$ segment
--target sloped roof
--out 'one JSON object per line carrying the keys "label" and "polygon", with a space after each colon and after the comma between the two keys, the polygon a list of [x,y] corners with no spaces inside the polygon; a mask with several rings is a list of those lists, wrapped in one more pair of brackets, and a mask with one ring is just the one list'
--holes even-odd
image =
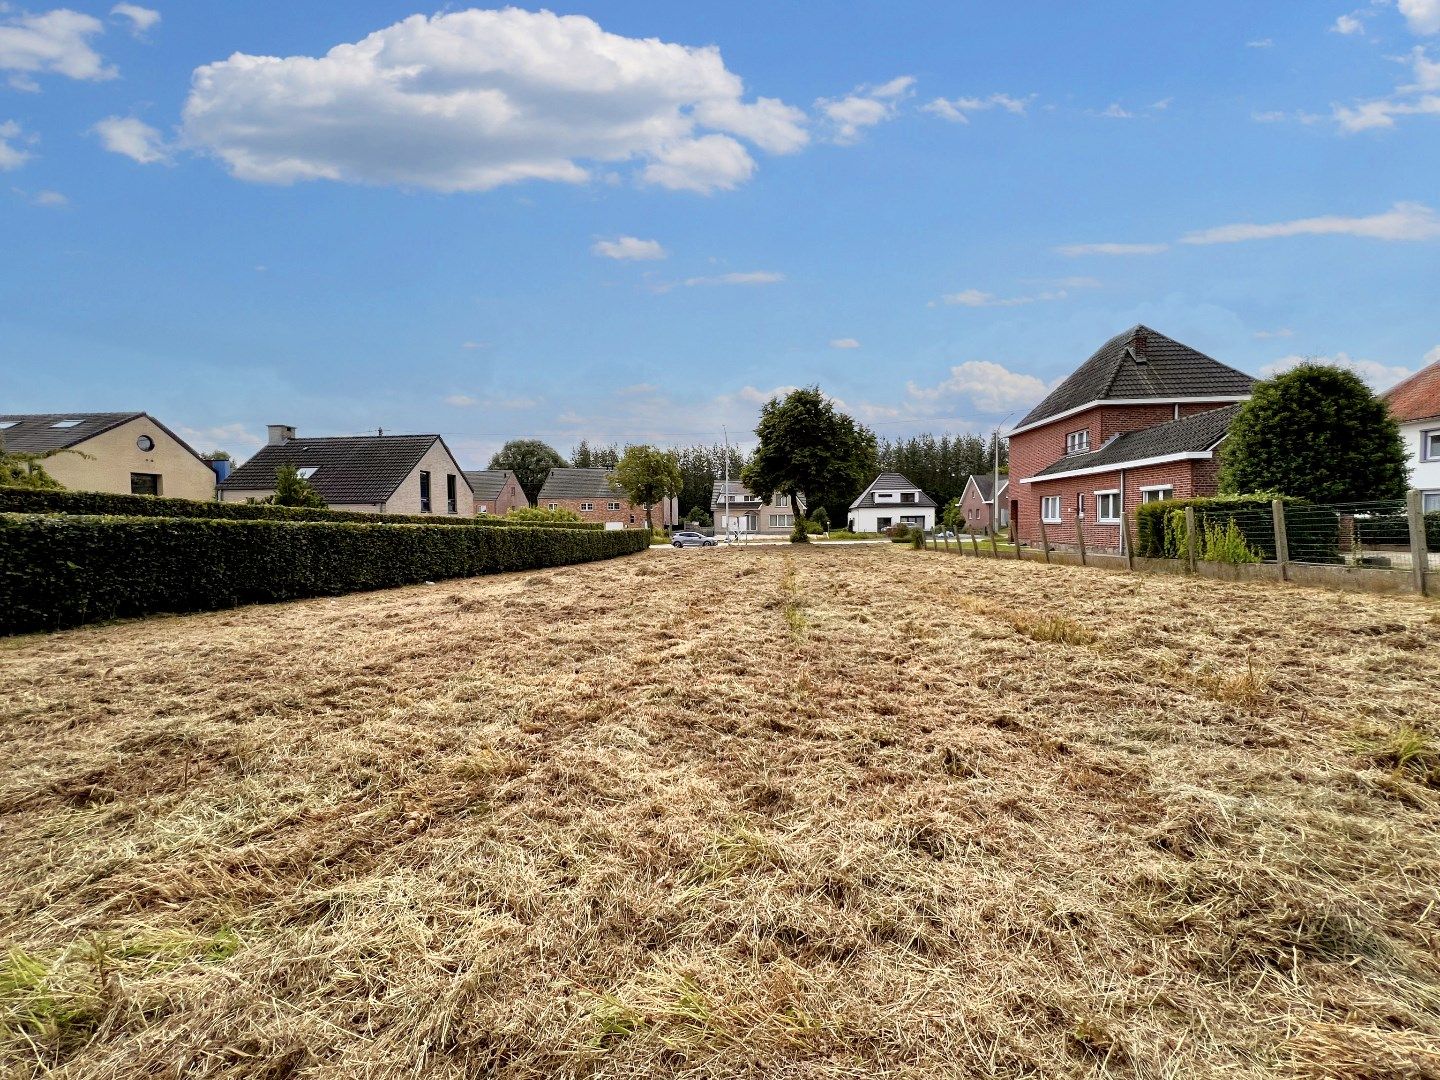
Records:
{"label": "sloped roof", "polygon": [[1397,422],[1404,423],[1440,417],[1440,361],[1436,361],[1403,381],[1381,395]]}
{"label": "sloped roof", "polygon": [[[988,472],[983,474],[971,474],[966,482],[974,482],[983,500],[988,503],[993,501],[993,494],[994,478],[993,474]],[[1008,488],[1008,475],[1001,473],[1000,488],[1002,493]]]}
{"label": "sloped roof", "polygon": [[601,468],[554,468],[549,473],[536,500],[613,499],[620,497],[619,490],[611,486],[612,471]]}
{"label": "sloped roof", "polygon": [[1034,475],[1036,479],[1104,468],[1118,468],[1132,462],[1175,455],[1209,453],[1228,434],[1230,426],[1242,406],[1237,404],[1200,413],[1161,425],[1117,436],[1096,450],[1088,453],[1068,455]]}
{"label": "sloped roof", "polygon": [[[729,481],[728,486],[728,505],[734,507],[755,506],[761,505],[761,500],[754,494],[746,489],[743,484],[738,481]],[[714,481],[712,489],[712,509],[722,507],[727,504],[726,495],[727,484],[723,481]]]}
{"label": "sloped roof", "polygon": [[[0,435],[7,449],[19,453],[41,453],[70,447],[145,414],[141,412],[76,413],[46,414],[0,414],[0,425],[11,424],[15,426],[0,428]],[[80,424],[64,427],[54,427],[57,423],[78,420]]]}
{"label": "sloped roof", "polygon": [[518,486],[518,479],[511,470],[473,470],[464,472],[464,476],[469,483],[476,499],[480,501],[494,501],[498,499],[507,483],[512,481]]}
{"label": "sloped roof", "polygon": [[308,481],[328,504],[379,504],[385,502],[437,441],[443,442],[437,434],[421,435],[350,436],[313,438],[297,437],[283,443],[267,445],[231,473],[219,487],[226,490],[274,490],[278,468],[284,465],[316,469]]}
{"label": "sloped roof", "polygon": [[1079,408],[1093,401],[1135,399],[1163,399],[1247,397],[1253,391],[1254,378],[1145,326],[1138,325],[1106,342],[1016,425],[1015,432]]}
{"label": "sloped roof", "polygon": [[[849,509],[874,508],[892,508],[900,506],[937,507],[936,502],[900,473],[886,472],[880,474],[851,505]],[[885,502],[877,502],[874,497],[875,491],[895,491],[897,490],[912,490],[918,492],[917,499],[915,503]]]}

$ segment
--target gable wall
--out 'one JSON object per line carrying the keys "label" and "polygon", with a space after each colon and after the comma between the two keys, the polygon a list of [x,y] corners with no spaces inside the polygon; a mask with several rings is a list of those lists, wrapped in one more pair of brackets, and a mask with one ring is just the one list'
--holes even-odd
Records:
{"label": "gable wall", "polygon": [[[216,478],[211,468],[147,417],[141,416],[86,440],[72,449],[79,452],[62,451],[42,462],[46,472],[65,487],[74,490],[131,494],[131,473],[159,474],[161,496],[209,501],[215,498]],[[148,452],[138,449],[137,440],[148,435],[155,443],[154,449]]]}

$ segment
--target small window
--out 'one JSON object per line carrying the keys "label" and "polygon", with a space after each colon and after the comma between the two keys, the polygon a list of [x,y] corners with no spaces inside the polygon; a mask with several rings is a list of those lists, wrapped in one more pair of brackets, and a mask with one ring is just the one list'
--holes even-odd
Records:
{"label": "small window", "polygon": [[621,503],[617,501],[611,501],[607,503],[607,511],[616,512],[622,509]]}
{"label": "small window", "polygon": [[319,467],[298,467],[296,471],[299,478],[308,480],[314,475]]}
{"label": "small window", "polygon": [[1061,497],[1057,495],[1042,498],[1041,505],[1042,519],[1045,523],[1056,524],[1061,523]]}
{"label": "small window", "polygon": [[1066,455],[1088,452],[1090,446],[1088,429],[1083,429],[1066,434]]}
{"label": "small window", "polygon": [[594,502],[580,502],[580,510],[583,512],[590,512],[594,510]]}
{"label": "small window", "polygon": [[558,504],[554,502],[551,502],[546,505],[550,511],[554,511],[558,509]]}
{"label": "small window", "polygon": [[792,527],[794,523],[793,515],[785,514],[771,514],[769,517],[769,523],[771,528],[785,528]]}
{"label": "small window", "polygon": [[482,503],[478,505],[477,509],[477,513],[482,514],[488,513],[488,506]]}
{"label": "small window", "polygon": [[154,449],[155,443],[152,437],[141,434],[136,441],[136,446],[140,451],[148,453]]}
{"label": "small window", "polygon": [[1433,512],[1440,512],[1440,492],[1427,492],[1422,494],[1422,504],[1423,512],[1427,514]]}
{"label": "small window", "polygon": [[131,495],[138,495],[159,496],[161,492],[161,478],[159,474],[133,473],[130,475]]}
{"label": "small window", "polygon": [[902,515],[900,519],[903,524],[918,526],[923,526],[925,520],[923,516],[917,515]]}
{"label": "small window", "polygon": [[917,500],[917,496],[915,492],[902,492],[900,496],[900,501],[903,503],[914,504]]}
{"label": "small window", "polygon": [[1173,486],[1159,486],[1141,489],[1141,504],[1167,500],[1174,497]]}
{"label": "small window", "polygon": [[1096,519],[1098,523],[1119,524],[1121,510],[1120,495],[1118,491],[1096,492]]}
{"label": "small window", "polygon": [[66,419],[51,424],[50,427],[56,429],[65,429],[72,428],[84,422],[80,419]]}
{"label": "small window", "polygon": [[1440,430],[1422,432],[1422,460],[1431,461],[1440,461]]}
{"label": "small window", "polygon": [[1082,518],[1085,516],[1085,497],[1084,493],[1077,493],[1076,498],[1076,511],[1078,516]]}
{"label": "small window", "polygon": [[422,470],[419,475],[420,489],[420,512],[425,513],[431,512],[431,472]]}
{"label": "small window", "polygon": [[458,496],[457,477],[453,474],[447,474],[447,512],[450,514],[456,514],[458,505]]}
{"label": "small window", "polygon": [[877,517],[877,530],[882,530],[890,527],[893,523],[893,519],[889,517]]}

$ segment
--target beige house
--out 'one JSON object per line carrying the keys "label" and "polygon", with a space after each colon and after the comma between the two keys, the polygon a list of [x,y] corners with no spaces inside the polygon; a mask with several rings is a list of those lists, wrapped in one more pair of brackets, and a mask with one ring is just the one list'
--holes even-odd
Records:
{"label": "beige house", "polygon": [[795,511],[789,496],[777,494],[767,503],[749,491],[739,481],[715,481],[712,488],[712,511],[716,535],[747,534],[772,535],[787,534],[793,530],[795,522]]}
{"label": "beige house", "polygon": [[332,508],[367,512],[472,516],[475,512],[472,488],[440,435],[390,435],[301,438],[294,427],[270,424],[268,443],[219,485],[221,502],[257,501],[273,495],[278,469],[292,464]]}
{"label": "beige house", "polygon": [[31,454],[52,454],[43,461],[44,470],[65,488],[74,490],[149,495],[205,500],[215,498],[216,478],[211,466],[177,435],[145,412],[0,415],[0,437],[9,451]]}

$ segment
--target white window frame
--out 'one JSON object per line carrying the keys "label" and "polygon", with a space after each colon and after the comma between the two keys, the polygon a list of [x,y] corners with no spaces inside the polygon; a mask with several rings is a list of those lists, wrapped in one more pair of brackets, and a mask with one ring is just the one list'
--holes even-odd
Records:
{"label": "white window frame", "polygon": [[1066,433],[1066,456],[1088,452],[1090,448],[1089,429],[1085,428]]}
{"label": "white window frame", "polygon": [[1143,486],[1139,489],[1141,496],[1141,503],[1145,504],[1174,498],[1174,485],[1163,485]]}
{"label": "white window frame", "polygon": [[593,512],[595,507],[594,502],[581,502],[579,507],[582,512]]}
{"label": "white window frame", "polygon": [[1421,431],[1421,461],[1440,461],[1440,429]]}
{"label": "white window frame", "polygon": [[793,515],[787,514],[772,514],[769,515],[769,527],[774,528],[786,528],[793,527],[794,523],[794,519]]}
{"label": "white window frame", "polygon": [[[1119,525],[1121,520],[1121,502],[1119,489],[1095,490],[1096,524]],[[1113,499],[1115,511],[1113,515],[1107,515],[1105,511],[1106,505]]]}
{"label": "white window frame", "polygon": [[611,501],[607,503],[607,510],[613,512],[620,511],[622,508],[621,503],[617,501]]}
{"label": "white window frame", "polygon": [[554,511],[559,509],[558,503],[554,502],[550,502],[546,505],[550,511]]}
{"label": "white window frame", "polygon": [[1423,492],[1421,497],[1423,513],[1440,512],[1440,491],[1431,491],[1427,492]]}
{"label": "white window frame", "polygon": [[[1058,495],[1041,497],[1041,517],[1043,522],[1047,524],[1060,524],[1062,520],[1062,496]],[[1053,505],[1053,514],[1050,510]]]}

